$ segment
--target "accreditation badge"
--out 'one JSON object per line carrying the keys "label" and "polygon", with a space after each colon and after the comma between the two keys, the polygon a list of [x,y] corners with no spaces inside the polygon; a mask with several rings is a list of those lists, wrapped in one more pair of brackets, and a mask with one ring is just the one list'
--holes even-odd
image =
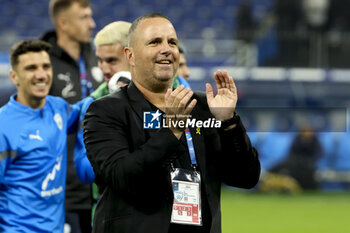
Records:
{"label": "accreditation badge", "polygon": [[199,172],[195,171],[191,171],[179,168],[175,168],[171,175],[173,189],[174,199],[173,206],[172,210],[171,223],[181,224],[196,225],[201,226],[202,224],[201,202],[200,183],[200,176]]}

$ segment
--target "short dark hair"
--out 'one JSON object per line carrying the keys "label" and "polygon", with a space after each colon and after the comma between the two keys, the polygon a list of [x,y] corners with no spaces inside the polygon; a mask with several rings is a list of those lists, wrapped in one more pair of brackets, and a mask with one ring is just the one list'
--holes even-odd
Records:
{"label": "short dark hair", "polygon": [[49,7],[49,11],[51,18],[52,21],[55,25],[56,18],[59,13],[66,10],[74,3],[78,3],[80,6],[85,7],[89,7],[90,5],[90,4],[89,0],[50,0]]}
{"label": "short dark hair", "polygon": [[11,47],[10,56],[10,61],[12,68],[13,68],[18,65],[18,57],[23,54],[30,52],[38,52],[45,51],[49,53],[51,49],[51,45],[49,43],[39,40],[23,40],[19,42],[18,42]]}
{"label": "short dark hair", "polygon": [[141,22],[146,19],[153,18],[162,18],[166,19],[170,22],[171,22],[169,18],[166,16],[160,13],[151,13],[143,16],[141,16],[134,20],[129,30],[128,37],[128,45],[130,45],[132,38],[133,40],[133,35],[136,29],[140,23]]}

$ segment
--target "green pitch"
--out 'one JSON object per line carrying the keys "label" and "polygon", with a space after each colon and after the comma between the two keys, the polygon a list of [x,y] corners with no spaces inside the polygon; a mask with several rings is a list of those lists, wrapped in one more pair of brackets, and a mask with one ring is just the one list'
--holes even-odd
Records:
{"label": "green pitch", "polygon": [[245,192],[223,188],[222,197],[222,221],[223,233],[350,233],[350,193],[307,193],[295,195],[283,194],[268,194],[253,192]]}

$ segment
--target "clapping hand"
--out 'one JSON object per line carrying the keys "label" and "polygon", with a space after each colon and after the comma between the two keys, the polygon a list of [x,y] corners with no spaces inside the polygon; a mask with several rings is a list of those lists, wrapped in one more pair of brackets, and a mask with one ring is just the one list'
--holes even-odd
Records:
{"label": "clapping hand", "polygon": [[[167,91],[165,95],[165,105],[166,103],[165,109],[166,117],[167,115],[166,121],[169,125],[170,121],[175,122],[181,121],[185,121],[198,101],[194,98],[188,105],[188,103],[194,92],[189,89],[191,88],[185,88],[182,84],[173,91],[170,87]],[[179,140],[185,129],[184,127],[179,127],[177,124],[176,128],[173,124],[170,124],[170,129]]]}
{"label": "clapping hand", "polygon": [[215,97],[214,96],[213,90],[212,86],[208,83],[206,85],[206,91],[207,101],[209,108],[211,112],[217,120],[221,120],[221,121],[229,119],[233,117],[236,106],[237,100],[237,90],[233,80],[231,76],[229,76],[226,70],[222,71],[218,69],[214,74],[214,78],[216,83],[217,89],[217,93]]}

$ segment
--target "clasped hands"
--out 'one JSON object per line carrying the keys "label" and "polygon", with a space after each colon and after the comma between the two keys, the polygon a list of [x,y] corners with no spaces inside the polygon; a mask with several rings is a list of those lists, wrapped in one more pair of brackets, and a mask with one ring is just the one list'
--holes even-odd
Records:
{"label": "clasped hands", "polygon": [[[222,71],[218,69],[214,74],[214,78],[216,83],[217,89],[217,94],[214,96],[212,85],[206,82],[206,93],[207,101],[210,111],[217,120],[223,121],[229,119],[233,117],[236,106],[237,100],[237,92],[236,87],[233,80],[231,76],[229,76],[226,70]],[[192,110],[195,106],[198,100],[193,99],[189,102],[194,92],[189,88],[185,88],[182,84],[173,91],[170,87],[167,91],[165,95],[165,101],[166,105],[165,107],[166,121],[168,124],[170,120],[173,122],[180,121],[185,121]],[[170,124],[170,129],[179,140],[185,129],[178,124]]]}

